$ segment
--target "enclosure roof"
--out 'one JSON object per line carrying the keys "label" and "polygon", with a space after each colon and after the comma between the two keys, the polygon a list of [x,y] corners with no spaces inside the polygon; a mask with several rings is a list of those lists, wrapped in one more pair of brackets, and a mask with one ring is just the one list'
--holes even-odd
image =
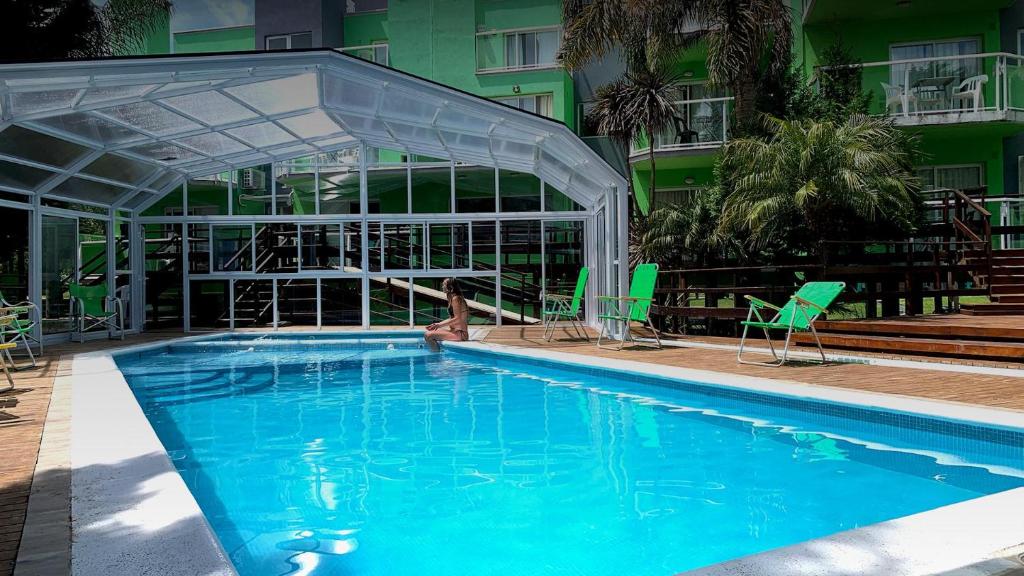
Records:
{"label": "enclosure roof", "polygon": [[583,205],[594,206],[612,186],[625,193],[624,178],[561,123],[331,50],[318,50],[129,58],[0,65],[0,189],[128,210],[143,208],[187,179],[364,144],[461,162],[533,173]]}

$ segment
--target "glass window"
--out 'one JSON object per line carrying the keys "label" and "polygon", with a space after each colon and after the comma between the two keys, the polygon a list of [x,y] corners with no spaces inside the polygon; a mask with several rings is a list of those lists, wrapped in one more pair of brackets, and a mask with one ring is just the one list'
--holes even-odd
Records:
{"label": "glass window", "polygon": [[386,43],[376,43],[368,45],[342,48],[343,53],[365,60],[384,65],[389,65],[389,45]]}
{"label": "glass window", "polygon": [[403,278],[371,277],[370,282],[370,325],[408,325],[410,318],[410,279]]}
{"label": "glass window", "polygon": [[214,271],[223,272],[221,271],[235,272],[242,271],[249,272],[253,271],[252,246],[252,225],[213,225],[211,235]]}
{"label": "glass window", "polygon": [[56,173],[32,167],[3,160],[0,160],[0,185],[26,190],[33,190],[50,178],[56,175]]}
{"label": "glass window", "polygon": [[298,33],[270,36],[266,36],[265,41],[266,49],[270,50],[297,49],[312,48],[312,36],[311,32],[302,32]]}
{"label": "glass window", "polygon": [[347,223],[345,224],[311,224],[301,225],[301,266],[303,271],[312,270],[338,270],[345,266],[359,266],[361,255],[358,251],[358,233],[361,223]]}
{"label": "glass window", "polygon": [[496,233],[496,223],[492,221],[472,222],[472,259],[471,266],[473,270],[496,270],[496,248],[497,244]]}
{"label": "glass window", "polygon": [[192,329],[212,329],[228,327],[230,318],[229,302],[229,280],[191,280],[190,285],[190,325]]}
{"label": "glass window", "polygon": [[0,229],[0,246],[5,247],[0,252],[0,297],[10,302],[19,302],[28,299],[28,231],[30,211],[26,210],[4,207],[0,207],[0,219],[4,224]]}
{"label": "glass window", "polygon": [[522,323],[534,323],[539,321],[538,305],[542,285],[541,228],[539,221],[526,220],[502,222],[500,229],[501,253],[502,309],[515,316],[515,321]]}
{"label": "glass window", "polygon": [[271,195],[270,165],[263,165],[237,171],[235,183],[233,187],[232,214],[239,215],[268,215],[272,212]]}
{"label": "glass window", "polygon": [[535,95],[517,97],[501,98],[496,98],[495,100],[522,110],[548,117],[553,117],[553,98],[552,94],[541,94]]}
{"label": "glass window", "polygon": [[541,197],[541,180],[532,174],[516,172],[505,170],[499,170],[499,188],[500,208],[501,212],[523,212],[540,211]]}
{"label": "glass window", "polygon": [[455,211],[459,213],[490,213],[496,211],[495,174],[494,168],[478,166],[455,165],[455,196],[456,202]]}
{"label": "glass window", "polygon": [[247,280],[234,280],[234,299],[233,303],[234,315],[234,326],[239,327],[250,327],[269,326],[273,324],[274,307],[273,294],[274,288],[272,280]]}
{"label": "glass window", "polygon": [[367,188],[368,200],[367,213],[380,213],[391,214],[408,212],[408,175],[404,157],[401,153],[385,150],[372,150],[374,155],[367,159]]}
{"label": "glass window", "polygon": [[515,32],[485,32],[477,35],[477,68],[478,72],[531,69],[558,66],[557,55],[560,44],[560,30],[556,28]]}
{"label": "glass window", "polygon": [[77,144],[18,126],[12,125],[0,132],[0,153],[58,167],[66,167],[86,153],[89,149]]}
{"label": "glass window", "polygon": [[383,254],[383,266],[385,270],[406,270],[421,269],[425,267],[424,256],[424,225],[417,223],[384,223],[383,227],[381,247]]}
{"label": "glass window", "polygon": [[[951,107],[950,92],[964,80],[981,73],[981,60],[977,58],[953,58],[890,65],[890,84],[901,88],[905,93],[912,94],[919,110],[941,110]],[[902,60],[974,55],[980,53],[980,39],[963,39],[943,41],[895,45],[890,46],[890,60]]]}
{"label": "glass window", "polygon": [[114,154],[108,153],[103,155],[81,170],[84,173],[99,177],[135,185],[148,176],[152,175],[158,167],[154,165],[144,163]]}
{"label": "glass window", "polygon": [[365,12],[380,11],[388,9],[388,0],[345,0],[346,10],[346,14],[355,14]]}
{"label": "glass window", "polygon": [[210,226],[207,224],[188,224],[189,256],[189,270],[190,274],[201,274],[210,272]]}
{"label": "glass window", "polygon": [[321,322],[322,326],[359,326],[362,322],[361,288],[362,284],[361,279],[320,279],[320,292]]}
{"label": "glass window", "polygon": [[447,163],[443,166],[415,167],[411,168],[411,180],[412,212],[419,213],[447,213],[451,211],[451,183],[452,169],[451,165]]}
{"label": "glass window", "polygon": [[317,326],[317,279],[307,278],[276,279],[277,289],[277,313],[279,326]]}
{"label": "glass window", "polygon": [[304,215],[316,213],[316,198],[315,157],[302,157],[275,165],[274,170],[276,182],[275,195],[277,204],[276,209],[276,214],[285,214]]}
{"label": "glass window", "polygon": [[286,223],[270,223],[256,226],[256,273],[293,273],[298,271],[298,228],[296,224]]}
{"label": "glass window", "polygon": [[171,327],[183,327],[184,313],[182,286],[182,243],[181,224],[145,224],[144,229],[145,253],[145,323],[147,328]]}
{"label": "glass window", "polygon": [[546,212],[557,211],[579,211],[584,210],[582,206],[551,185],[545,183],[544,188],[544,208]]}
{"label": "glass window", "polygon": [[574,291],[580,270],[585,264],[585,254],[583,238],[584,234],[584,223],[580,221],[546,221],[544,225],[545,271],[544,275],[545,283],[545,292],[550,293],[571,295]]}
{"label": "glass window", "polygon": [[429,238],[429,268],[434,269],[466,269],[470,268],[469,257],[469,225],[465,223],[434,223],[428,224]]}

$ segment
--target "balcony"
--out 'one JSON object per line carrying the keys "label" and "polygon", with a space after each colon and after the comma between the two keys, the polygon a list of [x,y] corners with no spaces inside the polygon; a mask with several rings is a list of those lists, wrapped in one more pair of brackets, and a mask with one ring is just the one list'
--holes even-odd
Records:
{"label": "balcony", "polygon": [[[672,126],[656,134],[654,140],[654,149],[656,153],[668,152],[679,153],[700,153],[716,149],[723,145],[728,137],[729,117],[733,107],[734,97],[719,97],[713,98],[677,101],[673,104],[676,114]],[[630,155],[632,159],[650,153],[648,138],[644,135],[631,146]]]}
{"label": "balcony", "polygon": [[[863,90],[872,92],[871,114],[894,116],[898,125],[919,126],[985,122],[1024,122],[1024,57],[1008,53],[986,53],[966,56],[960,55],[872,62],[862,65]],[[841,69],[824,67],[818,73],[840,73]]]}

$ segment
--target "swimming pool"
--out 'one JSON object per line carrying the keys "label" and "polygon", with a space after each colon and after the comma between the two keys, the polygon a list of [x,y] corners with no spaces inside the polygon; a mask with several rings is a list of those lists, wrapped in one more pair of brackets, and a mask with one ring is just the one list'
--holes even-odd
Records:
{"label": "swimming pool", "polygon": [[670,574],[1024,485],[1024,433],[841,405],[453,349],[435,355],[421,348],[415,335],[298,336],[285,334],[188,342],[115,358],[140,404],[240,574]]}

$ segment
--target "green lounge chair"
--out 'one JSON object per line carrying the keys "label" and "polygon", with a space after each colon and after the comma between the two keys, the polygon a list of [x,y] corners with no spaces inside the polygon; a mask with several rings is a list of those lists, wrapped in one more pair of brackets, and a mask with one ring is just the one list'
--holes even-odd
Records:
{"label": "green lounge chair", "polygon": [[[790,299],[786,305],[781,308],[749,295],[744,296],[750,303],[747,320],[742,322],[744,328],[737,356],[738,363],[771,366],[780,366],[786,362],[792,334],[796,331],[810,331],[814,338],[823,363],[827,361],[814,326],[815,320],[823,313],[827,312],[827,308],[845,288],[845,282],[807,282]],[[773,362],[754,362],[741,359],[749,328],[762,328],[774,360]],[[777,354],[769,330],[786,330],[785,344],[781,357]],[[769,320],[761,313],[766,309],[774,310],[775,314]]]}
{"label": "green lounge chair", "polygon": [[[2,335],[0,336],[0,364],[7,379],[9,384],[8,388],[0,391],[7,391],[14,388],[14,382],[9,370],[14,368],[14,364],[9,351],[18,345],[13,342],[6,342]],[[18,318],[14,315],[5,315],[0,317],[0,333],[1,335]],[[8,368],[8,363],[10,363],[11,369]]]}
{"label": "green lounge chair", "polygon": [[34,303],[27,301],[13,303],[6,300],[2,292],[0,292],[0,313],[14,315],[14,320],[0,328],[0,341],[9,342],[20,340],[24,344],[30,358],[32,367],[36,366],[35,356],[32,351],[30,342],[34,342],[39,348],[39,355],[43,355],[43,343],[41,337],[41,329],[39,339],[32,334],[41,321],[41,315],[38,308]]}
{"label": "green lounge chair", "polygon": [[109,338],[112,330],[117,329],[121,340],[125,339],[123,324],[124,320],[123,305],[119,297],[107,297],[107,288],[105,283],[89,286],[71,283],[69,287],[69,291],[71,298],[71,308],[78,325],[79,341],[84,342],[84,332],[101,325],[107,329]]}
{"label": "green lounge chair", "polygon": [[579,313],[589,275],[589,267],[581,267],[573,295],[553,294],[545,294],[543,298],[543,320],[545,327],[545,341],[551,341],[558,320],[568,320],[576,332],[577,336],[589,340],[586,330],[582,328]]}
{"label": "green lounge chair", "polygon": [[602,325],[601,332],[597,344],[599,348],[603,348],[602,341],[608,326],[620,323],[623,333],[617,350],[621,350],[627,339],[637,343],[632,337],[630,326],[631,322],[637,322],[647,325],[653,333],[659,350],[662,346],[659,335],[650,318],[650,309],[653,302],[653,296],[657,279],[658,264],[641,264],[635,268],[630,286],[629,296],[625,297],[603,296],[598,296],[598,302],[605,304],[605,311],[597,315]]}

